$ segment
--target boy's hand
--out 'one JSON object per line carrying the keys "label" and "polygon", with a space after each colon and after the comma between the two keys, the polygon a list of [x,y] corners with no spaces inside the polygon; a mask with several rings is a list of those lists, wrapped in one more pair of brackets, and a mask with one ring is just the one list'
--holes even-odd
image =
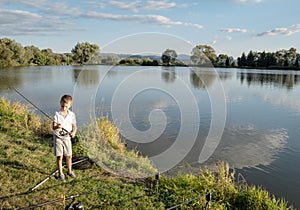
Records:
{"label": "boy's hand", "polygon": [[53,121],[52,128],[53,130],[62,129],[62,125],[58,123],[54,122]]}
{"label": "boy's hand", "polygon": [[61,124],[57,124],[57,128],[60,129],[62,129],[62,125]]}
{"label": "boy's hand", "polygon": [[73,132],[70,132],[70,137],[73,138],[75,137],[75,132],[71,131]]}

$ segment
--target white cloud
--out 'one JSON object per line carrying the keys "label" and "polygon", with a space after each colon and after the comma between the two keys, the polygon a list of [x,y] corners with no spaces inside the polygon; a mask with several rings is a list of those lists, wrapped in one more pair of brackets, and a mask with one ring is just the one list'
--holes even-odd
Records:
{"label": "white cloud", "polygon": [[127,2],[115,0],[110,0],[109,3],[112,6],[116,7],[120,9],[129,10],[133,10],[131,11],[137,12],[141,10],[160,10],[172,8],[176,7],[176,3],[174,2],[170,2],[166,0],[161,1],[157,1],[149,0],[145,2],[143,2],[140,0],[133,1]]}
{"label": "white cloud", "polygon": [[33,21],[35,21],[41,18],[41,16],[35,13],[30,12],[21,10],[4,10],[0,9],[0,26],[13,24],[18,23],[18,24],[23,23],[27,23]]}
{"label": "white cloud", "polygon": [[49,1],[45,0],[1,0],[0,5],[10,5],[23,6],[27,6],[31,8],[41,8]]}
{"label": "white cloud", "polygon": [[171,8],[176,7],[176,3],[175,2],[163,1],[148,1],[143,5],[144,9],[149,10],[159,10]]}
{"label": "white cloud", "polygon": [[159,1],[148,0],[148,1],[137,0],[126,3],[116,0],[111,0],[108,2],[102,3],[90,1],[85,5],[81,5],[81,7],[76,6],[63,2],[51,2],[47,0],[1,0],[0,6],[7,7],[15,6],[24,8],[20,10],[0,9],[0,35],[4,36],[15,35],[36,35],[47,34],[52,35],[64,31],[72,31],[79,30],[75,23],[77,19],[74,17],[81,18],[89,18],[119,21],[133,21],[146,24],[154,24],[167,27],[178,26],[184,26],[193,27],[199,29],[203,28],[203,25],[180,21],[175,21],[165,16],[153,14],[142,15],[123,15],[117,14],[101,13],[94,11],[86,12],[87,7],[93,6],[94,9],[104,8],[109,5],[113,5],[121,9],[133,10],[137,11],[142,10],[160,10],[174,7],[187,6],[184,4],[176,5],[176,3],[167,0]]}
{"label": "white cloud", "polygon": [[225,29],[221,29],[220,31],[230,33],[237,32],[246,33],[247,31],[247,29],[235,28],[223,28]]}
{"label": "white cloud", "polygon": [[263,0],[233,0],[236,2],[246,3],[251,2],[259,3],[265,1]]}
{"label": "white cloud", "polygon": [[255,36],[269,36],[282,35],[286,35],[288,36],[298,32],[300,32],[300,24],[296,24],[288,27],[275,28],[271,30],[260,33]]}
{"label": "white cloud", "polygon": [[136,12],[140,9],[138,9],[138,4],[137,6],[138,2],[137,1],[131,2],[124,2],[120,1],[110,0],[109,3],[111,5],[116,7],[120,9],[128,10],[132,10]]}
{"label": "white cloud", "polygon": [[85,15],[85,17],[101,19],[106,19],[118,21],[135,21],[143,23],[148,23],[162,25],[167,27],[176,26],[189,26],[194,27],[199,29],[203,28],[203,26],[199,24],[188,23],[179,21],[173,21],[170,19],[164,16],[160,15],[123,15],[115,14],[103,13],[93,12],[89,12]]}
{"label": "white cloud", "polygon": [[57,15],[77,16],[80,15],[81,11],[80,7],[75,7],[69,6],[69,4],[62,2],[51,2],[47,0],[1,0],[0,5],[7,6],[14,5],[12,6],[22,7],[24,11],[25,10],[35,11],[35,12],[40,14],[43,15],[47,14],[52,16]]}
{"label": "white cloud", "polygon": [[61,19],[56,16],[48,16],[39,14],[32,12],[20,10],[0,10],[0,35],[4,36],[17,35],[53,35],[58,32],[69,32],[71,23]]}
{"label": "white cloud", "polygon": [[67,4],[62,2],[57,2],[53,3],[44,9],[42,10],[50,14],[59,15],[75,16],[79,16],[82,13],[80,8],[76,7],[71,7]]}

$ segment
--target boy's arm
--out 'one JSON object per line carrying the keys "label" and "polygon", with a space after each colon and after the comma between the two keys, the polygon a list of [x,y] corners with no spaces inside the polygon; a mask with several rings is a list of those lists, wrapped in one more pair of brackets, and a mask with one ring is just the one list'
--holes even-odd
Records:
{"label": "boy's arm", "polygon": [[71,137],[74,138],[77,130],[77,127],[75,123],[72,123],[72,130],[70,134]]}
{"label": "boy's arm", "polygon": [[58,118],[57,113],[55,113],[52,123],[52,129],[54,130],[63,128],[61,127],[63,126],[59,123],[58,122]]}

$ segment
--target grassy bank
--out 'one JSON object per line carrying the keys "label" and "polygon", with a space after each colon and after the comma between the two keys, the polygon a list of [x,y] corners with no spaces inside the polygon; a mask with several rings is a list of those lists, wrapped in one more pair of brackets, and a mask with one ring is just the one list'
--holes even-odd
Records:
{"label": "grassy bank", "polygon": [[[105,162],[114,171],[120,172],[125,170],[134,175],[143,170],[145,174],[156,172],[147,159],[139,156],[133,151],[127,151],[117,135],[118,131],[107,119],[98,119],[97,123],[88,125],[78,133],[79,141],[74,144],[74,156],[84,156],[88,155],[98,163],[85,170],[74,170],[78,178],[74,179],[69,178],[64,184],[52,177],[42,185],[32,192],[28,190],[56,170],[55,160],[52,147],[51,122],[42,120],[34,114],[29,112],[27,107],[17,103],[12,103],[2,98],[0,102],[0,169],[1,173],[0,180],[0,209],[15,209],[49,201],[57,201],[42,207],[42,209],[62,209],[71,202],[71,196],[76,197],[76,202],[80,201],[86,209],[166,209],[181,203],[187,202],[176,209],[292,209],[284,200],[276,198],[261,188],[244,184],[236,185],[233,172],[229,171],[228,165],[220,162],[217,173],[213,173],[205,169],[199,172],[198,176],[190,175],[179,175],[175,178],[160,177],[158,182],[153,176],[146,179],[125,178],[121,178],[109,173],[98,166],[100,162]],[[91,149],[104,151],[106,155],[99,154]],[[60,199],[63,195],[66,199],[64,204]],[[99,132],[92,132],[99,128]],[[207,201],[211,196],[211,202]],[[91,148],[86,148],[92,144]]]}

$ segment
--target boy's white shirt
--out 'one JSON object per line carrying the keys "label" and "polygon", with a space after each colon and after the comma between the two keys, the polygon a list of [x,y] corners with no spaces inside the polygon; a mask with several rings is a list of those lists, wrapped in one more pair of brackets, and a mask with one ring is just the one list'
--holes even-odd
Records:
{"label": "boy's white shirt", "polygon": [[[75,113],[70,110],[67,110],[67,114],[65,115],[63,115],[61,111],[59,111],[55,112],[54,118],[54,122],[58,124],[61,124],[63,128],[69,132],[73,131],[72,130],[72,124],[75,124],[76,126],[76,118]],[[68,135],[62,136],[60,133],[61,130],[62,132],[62,129],[56,129],[55,131],[54,129],[54,133],[57,137],[62,138],[70,138],[70,136]]]}

